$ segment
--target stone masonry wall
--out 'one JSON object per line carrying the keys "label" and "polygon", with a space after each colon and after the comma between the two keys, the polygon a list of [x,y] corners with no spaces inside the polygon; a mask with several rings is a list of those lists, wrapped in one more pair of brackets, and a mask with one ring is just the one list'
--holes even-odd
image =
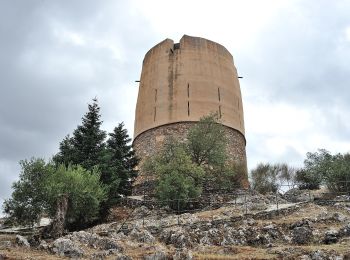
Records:
{"label": "stone masonry wall", "polygon": [[[146,158],[153,155],[162,147],[167,136],[171,136],[181,141],[184,141],[190,128],[197,123],[193,122],[180,122],[160,126],[146,131],[137,136],[133,143],[133,147],[137,155],[141,160],[139,167],[142,170],[142,164]],[[249,184],[247,176],[247,170],[246,151],[245,146],[246,142],[244,136],[237,130],[224,126],[228,140],[228,153],[231,160],[244,166],[244,176],[241,176],[241,183],[242,187],[247,188]],[[155,176],[146,176],[140,169],[139,175],[134,184],[133,193],[135,195],[140,195],[144,193],[149,194],[154,190],[154,184]]]}

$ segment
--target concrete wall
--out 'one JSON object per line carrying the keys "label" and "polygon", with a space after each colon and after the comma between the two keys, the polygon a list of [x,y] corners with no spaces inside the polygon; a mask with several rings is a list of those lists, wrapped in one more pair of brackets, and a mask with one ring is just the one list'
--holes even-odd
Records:
{"label": "concrete wall", "polygon": [[192,37],[184,35],[178,44],[174,45],[173,40],[167,39],[158,44],[146,53],[143,63],[136,112],[134,134],[134,139],[143,132],[158,126],[174,122],[197,121],[203,116],[215,112],[221,114],[221,123],[235,129],[244,134],[244,123],[242,102],[240,88],[232,56],[222,45],[199,37]]}
{"label": "concrete wall", "polygon": [[[146,53],[143,63],[136,110],[133,146],[137,154],[141,159],[141,169],[144,159],[154,154],[162,145],[167,136],[172,136],[181,140],[185,138],[190,127],[200,120],[202,116],[217,112],[220,116],[220,121],[226,128],[226,134],[228,138],[228,155],[231,160],[245,167],[245,172],[240,176],[242,187],[248,187],[248,181],[246,167],[247,163],[245,145],[243,110],[240,88],[237,75],[232,56],[222,45],[199,37],[191,37],[186,35],[181,38],[180,43],[174,44],[173,40],[167,39],[152,48]],[[155,176],[147,176],[142,171],[134,184],[133,194],[151,193],[154,191]]]}

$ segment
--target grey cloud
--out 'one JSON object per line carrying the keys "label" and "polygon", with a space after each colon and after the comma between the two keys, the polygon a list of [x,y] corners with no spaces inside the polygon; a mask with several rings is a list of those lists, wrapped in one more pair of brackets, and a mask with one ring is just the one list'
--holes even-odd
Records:
{"label": "grey cloud", "polygon": [[[79,124],[82,116],[87,111],[87,105],[95,95],[100,99],[103,119],[107,125],[114,126],[121,121],[128,121],[129,129],[133,116],[133,108],[128,110],[128,114],[122,114],[123,109],[133,103],[134,96],[124,94],[130,88],[136,90],[134,80],[139,77],[142,58],[147,49],[154,42],[151,29],[142,17],[134,17],[126,1],[105,1],[101,4],[94,1],[14,1],[0,1],[0,87],[2,92],[0,106],[0,183],[1,197],[7,197],[10,193],[10,184],[17,176],[19,172],[18,161],[32,156],[49,158],[57,151],[59,141]],[[71,42],[69,33],[84,36],[82,44]],[[114,51],[122,54],[116,58]],[[107,97],[106,93],[116,96]]]}
{"label": "grey cloud", "polygon": [[350,98],[350,92],[346,91],[348,86],[347,76],[350,72],[348,64],[338,62],[342,59],[350,60],[350,43],[344,44],[341,39],[345,37],[345,30],[350,24],[349,14],[350,6],[349,2],[340,1],[336,3],[327,1],[310,1],[301,3],[291,10],[283,9],[273,21],[273,25],[268,26],[266,30],[262,31],[256,42],[255,49],[251,56],[246,52],[242,58],[241,70],[250,72],[248,80],[256,84],[263,82],[265,87],[264,91],[269,93],[273,99],[303,104],[307,103],[311,105],[320,103],[330,105],[335,101],[333,97],[339,95],[333,91],[341,91],[344,99]]}

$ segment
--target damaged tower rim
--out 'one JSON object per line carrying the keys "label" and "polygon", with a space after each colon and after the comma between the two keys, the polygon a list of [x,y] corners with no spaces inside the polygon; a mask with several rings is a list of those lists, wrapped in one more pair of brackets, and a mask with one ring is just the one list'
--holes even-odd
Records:
{"label": "damaged tower rim", "polygon": [[[201,117],[214,113],[218,114],[220,123],[224,125],[229,138],[228,151],[230,159],[243,165],[247,165],[245,148],[246,144],[244,124],[242,97],[237,73],[231,53],[223,46],[215,42],[203,38],[184,35],[178,44],[170,39],[166,39],[153,47],[146,54],[144,58],[139,86],[139,90],[135,114],[134,136],[133,145],[136,153],[141,159],[141,165],[143,160],[157,152],[161,147],[166,137],[171,136],[182,139],[186,136],[189,128],[197,123]],[[142,183],[142,176],[136,182]]]}

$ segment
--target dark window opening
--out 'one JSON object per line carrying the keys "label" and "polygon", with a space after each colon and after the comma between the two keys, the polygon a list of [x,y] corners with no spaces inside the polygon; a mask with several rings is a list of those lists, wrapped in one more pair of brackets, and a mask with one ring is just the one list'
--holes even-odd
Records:
{"label": "dark window opening", "polygon": [[189,84],[188,82],[187,91],[187,95],[189,99],[190,94],[189,89]]}
{"label": "dark window opening", "polygon": [[156,107],[154,107],[154,121],[156,121]]}
{"label": "dark window opening", "polygon": [[190,116],[190,105],[189,100],[187,105],[188,105],[187,109],[188,107],[188,116]]}
{"label": "dark window opening", "polygon": [[218,100],[221,101],[220,88],[218,88]]}

